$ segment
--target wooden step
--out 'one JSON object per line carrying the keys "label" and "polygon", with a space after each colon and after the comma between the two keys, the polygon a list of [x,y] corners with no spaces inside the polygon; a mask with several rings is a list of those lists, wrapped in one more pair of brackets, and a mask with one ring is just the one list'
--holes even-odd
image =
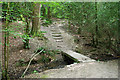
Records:
{"label": "wooden step", "polygon": [[61,37],[61,34],[52,34],[53,37]]}
{"label": "wooden step", "polygon": [[57,29],[51,29],[51,31],[57,31]]}
{"label": "wooden step", "polygon": [[60,32],[57,30],[50,30],[54,33]]}
{"label": "wooden step", "polygon": [[59,29],[55,27],[51,27],[51,29],[55,29],[57,30]]}
{"label": "wooden step", "polygon": [[57,42],[63,42],[63,40],[54,40]]}
{"label": "wooden step", "polygon": [[61,48],[63,47],[58,45],[57,47]]}
{"label": "wooden step", "polygon": [[59,32],[54,32],[51,34],[62,34]]}
{"label": "wooden step", "polygon": [[56,26],[52,26],[50,27],[54,27]]}
{"label": "wooden step", "polygon": [[61,37],[53,37],[53,39],[64,39]]}

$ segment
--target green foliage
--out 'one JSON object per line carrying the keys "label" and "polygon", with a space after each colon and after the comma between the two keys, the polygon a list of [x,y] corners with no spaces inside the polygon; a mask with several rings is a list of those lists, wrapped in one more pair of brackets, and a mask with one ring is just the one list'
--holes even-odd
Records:
{"label": "green foliage", "polygon": [[[18,27],[14,28],[16,27],[15,26],[10,28],[10,29],[9,33],[14,35],[14,39],[15,38],[18,36],[22,38],[23,40],[24,46],[25,48],[29,48],[30,47],[29,44],[29,39],[31,39],[31,37],[29,37],[29,31],[30,33],[29,29],[30,19],[33,17],[31,16],[33,11],[33,5],[32,7],[33,4],[32,3],[24,2],[19,3],[17,2],[10,2],[9,8],[9,12],[8,10],[7,9],[8,4],[5,2],[3,2],[2,12],[3,11],[2,13],[3,21],[7,20],[6,19],[10,22],[14,22],[18,20],[23,20],[21,21],[25,22],[25,29],[23,29],[27,32],[22,33],[22,35],[18,33],[18,30],[17,29],[20,29]],[[7,12],[7,10],[9,13],[10,14],[6,16]],[[15,31],[14,29],[15,29],[16,29]]]}
{"label": "green foliage", "polygon": [[42,23],[43,26],[48,26],[48,25],[52,24],[52,20],[47,19],[43,21],[45,22]]}
{"label": "green foliage", "polygon": [[44,37],[44,33],[46,33],[46,31],[39,31],[37,34],[32,36],[34,39],[34,37],[38,37],[38,40],[48,40],[46,39],[48,38]]}
{"label": "green foliage", "polygon": [[[52,12],[53,17],[59,18],[63,18],[68,20],[68,27],[67,29],[73,33],[78,34],[85,36],[91,36],[91,39],[94,39],[91,42],[91,43],[94,42],[96,43],[96,39],[98,39],[98,46],[103,47],[110,50],[116,51],[117,44],[116,40],[119,38],[117,37],[119,32],[118,31],[118,7],[119,3],[115,2],[112,3],[108,2],[107,3],[103,2],[102,3],[96,2],[98,3],[92,2],[91,3],[85,2],[63,2],[65,3],[59,2],[60,6],[56,7],[53,7]],[[96,26],[98,26],[98,30],[96,30]],[[103,43],[105,44],[100,44]]]}
{"label": "green foliage", "polygon": [[28,64],[17,62],[16,61],[16,66],[19,67],[26,66]]}
{"label": "green foliage", "polygon": [[[41,5],[42,3],[41,11],[41,15],[37,16],[33,16],[34,4],[34,3],[38,3],[37,2],[14,2],[10,2],[8,10],[8,2],[1,2],[0,3],[2,3],[2,16],[0,16],[1,19],[2,17],[4,22],[5,20],[7,25],[3,26],[3,29],[5,30],[1,30],[5,33],[9,33],[9,35],[4,35],[4,37],[13,36],[14,38],[21,37],[23,41],[27,46],[24,47],[28,48],[31,47],[27,44],[29,44],[29,39],[33,39],[30,36],[30,30],[31,28],[29,27],[30,23],[34,17],[39,17],[43,19],[43,24],[41,25],[47,26],[51,24],[52,22],[52,18],[56,18],[65,19],[68,24],[67,29],[73,33],[76,34],[84,36],[90,36],[91,38],[91,43],[93,42],[97,42],[93,39],[98,39],[98,46],[100,47],[104,47],[107,50],[112,50],[116,53],[120,51],[117,50],[117,48],[119,41],[120,43],[118,34],[120,33],[118,25],[119,22],[117,21],[119,20],[118,15],[118,9],[119,3],[115,2],[112,3],[108,2],[85,2],[39,2]],[[8,26],[9,21],[10,22],[14,22],[17,21],[22,21],[26,24],[20,24],[25,26],[23,33],[18,33],[21,31],[17,31],[22,27],[20,26]],[[54,56],[55,54],[55,52],[53,51],[45,50],[40,54],[43,55],[43,61],[48,60],[48,56]],[[42,34],[47,32],[38,32],[35,36],[43,38],[45,36]],[[7,47],[9,44],[5,43]],[[98,27],[98,30],[96,30],[96,27]],[[40,49],[37,50],[41,50],[41,47]],[[79,40],[75,41],[78,42],[78,41]],[[1,41],[0,43],[1,45]],[[47,54],[47,58],[46,56]],[[27,28],[28,27],[30,28]],[[33,36],[34,38],[34,35]]]}
{"label": "green foliage", "polygon": [[28,35],[24,34],[22,35],[23,41],[24,42],[26,41],[24,40],[31,39],[33,38]]}
{"label": "green foliage", "polygon": [[39,72],[35,70],[31,73],[37,73]]}
{"label": "green foliage", "polygon": [[41,51],[43,49],[45,50],[40,54],[45,54],[51,56],[55,56],[56,52],[55,54],[55,51],[46,49],[45,47],[41,47],[36,50]]}
{"label": "green foliage", "polygon": [[56,54],[58,53],[58,51],[50,50],[48,50],[48,49],[44,47],[41,47],[36,50],[38,52],[44,49],[44,50],[41,54],[40,52],[41,60],[38,61],[41,62],[47,63],[51,61],[51,59],[54,59]]}
{"label": "green foliage", "polygon": [[0,46],[2,44],[1,40],[0,42]]}

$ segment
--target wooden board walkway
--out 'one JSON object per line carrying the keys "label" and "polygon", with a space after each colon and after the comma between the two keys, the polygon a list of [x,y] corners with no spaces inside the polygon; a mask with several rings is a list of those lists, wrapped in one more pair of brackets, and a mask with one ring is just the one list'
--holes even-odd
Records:
{"label": "wooden board walkway", "polygon": [[91,62],[96,61],[92,59],[81,54],[73,51],[71,50],[63,50],[64,54],[73,59],[74,61],[79,62]]}

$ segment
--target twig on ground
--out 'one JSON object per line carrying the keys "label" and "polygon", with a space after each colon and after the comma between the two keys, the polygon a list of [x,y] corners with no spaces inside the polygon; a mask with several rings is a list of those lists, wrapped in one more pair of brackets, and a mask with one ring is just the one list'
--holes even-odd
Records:
{"label": "twig on ground", "polygon": [[32,60],[34,59],[34,57],[41,53],[44,49],[41,50],[41,51],[36,54],[36,53],[35,51],[34,55],[32,55],[28,65],[25,70],[21,77],[22,78],[24,76],[28,69],[30,65]]}

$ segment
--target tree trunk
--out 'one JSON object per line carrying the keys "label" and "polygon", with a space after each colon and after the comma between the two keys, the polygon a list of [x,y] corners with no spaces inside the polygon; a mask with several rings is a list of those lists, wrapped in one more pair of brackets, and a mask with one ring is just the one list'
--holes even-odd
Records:
{"label": "tree trunk", "polygon": [[40,18],[41,14],[41,7],[42,5],[40,3],[39,7],[40,5],[39,14],[39,25],[38,26],[40,27],[38,27],[40,31],[41,21],[41,16]]}
{"label": "tree trunk", "polygon": [[95,48],[95,43],[94,34],[92,32],[92,44]]}
{"label": "tree trunk", "polygon": [[120,2],[118,2],[118,19],[119,17],[118,22],[118,32],[117,45],[117,53],[119,57],[120,55]]}
{"label": "tree trunk", "polygon": [[95,19],[96,31],[95,30],[96,33],[95,43],[96,41],[95,46],[96,48],[98,45],[98,30],[97,17],[97,2],[95,2],[95,11],[96,11],[95,15]]}
{"label": "tree trunk", "polygon": [[48,5],[48,19],[50,19],[51,18],[50,13],[50,7]]}
{"label": "tree trunk", "polygon": [[45,18],[46,14],[45,5],[43,5],[43,15]]}
{"label": "tree trunk", "polygon": [[108,41],[109,39],[108,44],[108,49],[110,49],[111,45],[111,39],[110,32],[108,32]]}
{"label": "tree trunk", "polygon": [[[28,37],[29,37],[29,28],[30,22],[27,16],[26,19],[27,20],[25,20],[27,24],[26,27],[25,35]],[[24,41],[24,47],[25,49],[29,49],[30,48],[29,43],[29,39],[27,38],[24,39],[25,43]]]}
{"label": "tree trunk", "polygon": [[43,5],[43,20],[45,18],[46,14],[45,5]]}
{"label": "tree trunk", "polygon": [[32,28],[31,33],[32,35],[36,35],[38,31],[39,21],[39,14],[40,4],[38,3],[34,3],[33,18],[32,19]]}
{"label": "tree trunk", "polygon": [[9,54],[9,26],[8,28],[9,22],[8,20],[9,16],[9,2],[8,4],[7,10],[6,21],[5,26],[4,31],[5,29],[4,36],[4,63],[3,67],[4,71],[2,74],[3,74],[3,77],[5,80],[9,80],[8,73],[8,68]]}

